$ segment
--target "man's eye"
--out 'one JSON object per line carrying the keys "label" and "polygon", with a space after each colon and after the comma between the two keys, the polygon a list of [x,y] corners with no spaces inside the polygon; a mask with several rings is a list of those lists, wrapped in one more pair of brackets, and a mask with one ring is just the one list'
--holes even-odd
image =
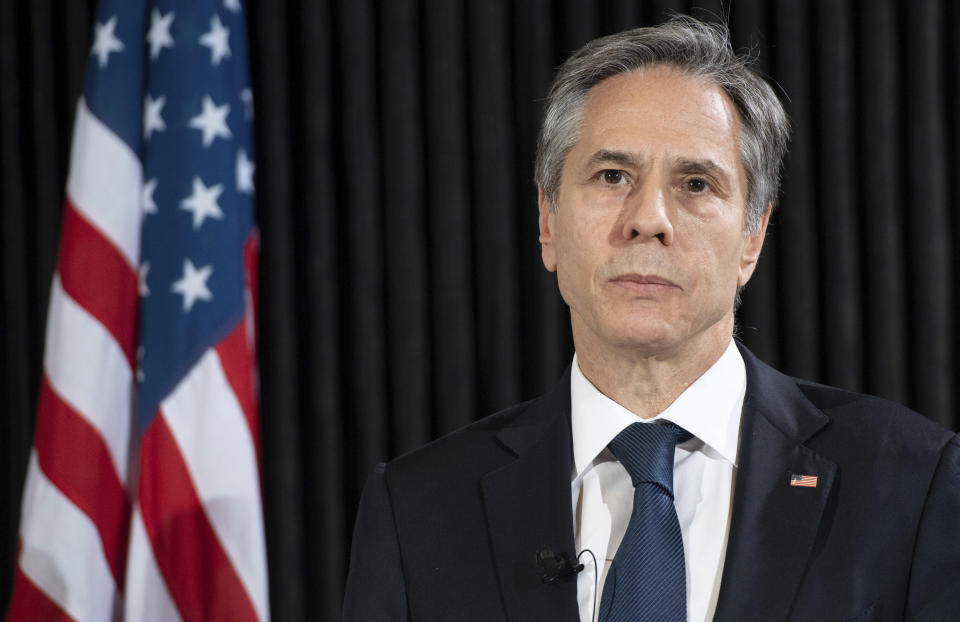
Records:
{"label": "man's eye", "polygon": [[624,175],[622,171],[613,169],[609,169],[601,172],[601,177],[603,181],[609,184],[615,185],[619,184],[623,181]]}
{"label": "man's eye", "polygon": [[701,193],[706,191],[709,187],[708,183],[704,180],[700,178],[693,178],[685,181],[685,189],[693,193]]}

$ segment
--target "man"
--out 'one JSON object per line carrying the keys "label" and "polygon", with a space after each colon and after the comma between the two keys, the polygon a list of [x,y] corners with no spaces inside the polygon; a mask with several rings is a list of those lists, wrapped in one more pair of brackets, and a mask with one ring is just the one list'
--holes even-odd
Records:
{"label": "man", "polygon": [[561,66],[548,98],[537,157],[542,256],[570,310],[576,354],[570,368],[551,391],[535,401],[517,405],[380,467],[367,483],[357,520],[344,612],[346,620],[848,620],[949,620],[960,613],[960,447],[957,437],[896,404],[788,377],[766,366],[733,340],[735,300],[756,266],[777,192],[789,132],[784,111],[770,87],[733,54],[724,29],[681,17],[656,28],[638,29],[591,42]]}

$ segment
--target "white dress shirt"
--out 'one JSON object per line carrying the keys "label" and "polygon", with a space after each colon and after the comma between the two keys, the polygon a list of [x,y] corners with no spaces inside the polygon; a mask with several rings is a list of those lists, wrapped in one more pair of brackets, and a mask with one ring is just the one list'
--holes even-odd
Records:
{"label": "white dress shirt", "polygon": [[[647,421],[669,420],[693,434],[693,438],[677,446],[674,465],[675,506],[678,514],[684,548],[687,595],[687,619],[691,621],[711,620],[714,614],[721,579],[728,532],[733,484],[736,471],[740,421],[746,385],[745,365],[733,339],[719,360],[690,386],[665,410]],[[574,356],[571,372],[571,405],[574,466],[571,483],[575,535],[577,551],[592,550],[600,567],[600,575],[596,576],[592,558],[586,553],[579,558],[586,568],[577,575],[577,592],[581,622],[593,621],[594,603],[598,611],[607,571],[623,537],[633,509],[633,488],[629,474],[607,448],[608,443],[627,426],[639,420],[637,416],[598,391],[583,375]],[[595,594],[595,579],[600,590]]]}

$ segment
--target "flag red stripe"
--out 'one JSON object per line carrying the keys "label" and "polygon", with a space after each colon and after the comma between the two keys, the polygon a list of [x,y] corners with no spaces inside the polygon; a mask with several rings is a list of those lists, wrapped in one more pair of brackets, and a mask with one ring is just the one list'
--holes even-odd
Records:
{"label": "flag red stripe", "polygon": [[28,577],[24,575],[18,565],[16,569],[12,597],[7,611],[6,622],[18,622],[26,620],[41,620],[45,622],[72,622],[72,618],[55,603],[42,591],[33,584]]}
{"label": "flag red stripe", "polygon": [[158,412],[142,440],[138,499],[145,529],[151,544],[158,568],[165,579],[171,596],[184,622],[209,620],[256,621],[257,617],[252,603],[224,550],[205,512],[179,450],[162,414]]}
{"label": "flag red stripe", "polygon": [[238,324],[215,348],[219,356],[222,368],[229,384],[236,396],[246,419],[258,458],[260,457],[260,445],[257,406],[254,376],[255,362],[255,344],[247,328],[255,329],[257,296],[257,274],[258,234],[254,230],[247,239],[244,246],[245,286],[251,297],[253,320],[248,325],[248,318],[244,317]]}
{"label": "flag red stripe", "polygon": [[132,368],[135,368],[136,309],[138,297],[138,281],[136,273],[123,256],[107,238],[81,215],[68,199],[65,206],[57,268],[65,291],[108,330],[123,350]]}
{"label": "flag red stripe", "polygon": [[259,430],[253,384],[253,366],[252,357],[247,342],[248,337],[245,328],[245,321],[241,320],[234,329],[215,347],[225,376],[240,405],[247,423],[256,452],[259,458]]}
{"label": "flag red stripe", "polygon": [[250,292],[254,324],[255,326],[258,316],[258,267],[259,245],[259,233],[257,229],[254,229],[245,241],[243,251],[244,255],[243,259],[245,280],[245,288]]}
{"label": "flag red stripe", "polygon": [[98,530],[106,559],[118,587],[122,590],[131,508],[131,504],[117,473],[106,445],[94,427],[60,398],[44,376],[40,393],[34,440],[38,462],[45,475],[66,497],[92,520]]}

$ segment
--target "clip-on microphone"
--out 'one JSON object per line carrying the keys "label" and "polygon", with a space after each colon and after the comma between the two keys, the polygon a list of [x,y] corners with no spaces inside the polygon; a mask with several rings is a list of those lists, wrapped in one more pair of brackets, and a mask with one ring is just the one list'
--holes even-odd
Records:
{"label": "clip-on microphone", "polygon": [[577,559],[571,558],[569,554],[562,552],[556,555],[548,546],[542,546],[535,556],[536,563],[541,573],[541,581],[544,583],[554,583],[562,579],[568,579],[574,576],[584,569],[584,564],[578,563]]}

